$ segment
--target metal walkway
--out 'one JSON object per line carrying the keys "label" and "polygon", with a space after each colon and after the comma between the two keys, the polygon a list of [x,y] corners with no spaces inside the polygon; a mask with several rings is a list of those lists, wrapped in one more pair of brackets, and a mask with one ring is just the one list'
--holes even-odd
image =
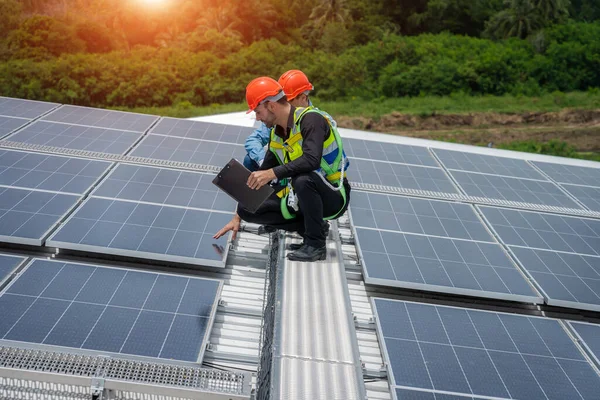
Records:
{"label": "metal walkway", "polygon": [[[357,339],[351,312],[351,308],[338,231],[334,223],[331,228],[333,237],[328,240],[326,261],[307,263],[289,261],[283,258],[284,252],[280,252],[280,269],[276,287],[274,341],[273,344],[273,364],[271,380],[271,398],[280,399],[317,399],[364,400],[366,396]],[[285,242],[289,243],[293,236],[287,235]]]}

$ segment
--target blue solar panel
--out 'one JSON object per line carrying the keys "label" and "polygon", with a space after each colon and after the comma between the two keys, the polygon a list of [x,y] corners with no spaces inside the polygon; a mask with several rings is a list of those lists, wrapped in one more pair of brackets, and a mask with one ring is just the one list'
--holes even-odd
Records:
{"label": "blue solar panel", "polygon": [[64,105],[42,118],[44,120],[64,123],[69,124],[82,125],[95,127],[137,132],[144,132],[150,128],[160,117],[150,115],[90,108],[66,105]]}
{"label": "blue solar panel", "polygon": [[247,137],[253,132],[253,128],[225,125],[200,121],[194,121],[182,119],[168,118],[163,118],[157,125],[152,128],[151,133],[169,136],[194,139],[199,139],[229,143],[244,144]]}
{"label": "blue solar panel", "polygon": [[600,377],[582,354],[557,320],[543,318],[382,299],[374,299],[373,303],[376,313],[378,334],[384,346],[384,354],[389,372],[390,385],[394,388],[426,390],[455,395],[480,396],[503,399],[596,399],[600,389]]}
{"label": "blue solar panel", "polygon": [[475,397],[441,393],[437,392],[427,391],[420,391],[400,388],[396,388],[394,392],[395,398],[397,400],[477,400]]}
{"label": "blue solar panel", "polygon": [[540,169],[552,179],[560,183],[572,184],[590,186],[600,187],[600,168],[592,168],[576,166],[556,164],[535,161],[533,164]]}
{"label": "blue solar panel", "polygon": [[4,116],[25,118],[28,119],[33,119],[38,117],[59,106],[60,104],[44,102],[3,97],[0,96],[0,115]]}
{"label": "blue solar panel", "polygon": [[7,277],[27,258],[24,257],[14,256],[5,254],[0,254],[0,287]]}
{"label": "blue solar panel", "polygon": [[478,206],[500,238],[505,244],[529,248],[551,250],[596,256],[600,255],[600,220],[525,211]]}
{"label": "blue solar panel", "polygon": [[361,228],[356,228],[356,239],[362,261],[365,282],[380,285],[493,298],[539,303],[543,300],[528,283],[500,245],[493,243],[459,240]]}
{"label": "blue solar panel", "polygon": [[353,226],[410,233],[414,233],[453,238],[495,242],[491,235],[470,205],[466,204],[415,198],[356,191],[352,193],[351,213]]}
{"label": "blue solar panel", "polygon": [[455,187],[450,180],[440,168],[425,167],[356,159],[352,159],[352,167],[348,172],[349,179],[354,182],[395,187],[408,189],[421,190],[450,193],[458,193]]}
{"label": "blue solar panel", "polygon": [[0,241],[22,244],[41,245],[54,226],[63,219],[66,214],[76,203],[81,197],[74,195],[0,187]]}
{"label": "blue solar panel", "polygon": [[561,187],[570,193],[574,197],[582,203],[589,209],[593,211],[600,211],[600,187],[591,187],[579,186],[573,185],[561,184]]}
{"label": "blue solar panel", "polygon": [[349,157],[370,160],[375,160],[416,165],[423,166],[440,167],[429,152],[427,148],[414,146],[355,139],[345,138],[343,142],[345,152]]}
{"label": "blue solar panel", "polygon": [[600,325],[572,321],[568,321],[568,323],[574,331],[580,342],[597,365],[600,367]]}
{"label": "blue solar panel", "polygon": [[107,199],[91,197],[87,200],[61,227],[47,242],[47,245],[59,248],[94,252],[210,266],[224,267],[227,254],[227,238],[214,239],[211,237],[231,219],[231,213],[214,212]]}
{"label": "blue solar panel", "polygon": [[525,248],[510,246],[510,249],[524,269],[541,290],[546,300],[547,304],[552,305],[582,309],[600,311],[600,257],[595,257],[575,254]]}
{"label": "blue solar panel", "polygon": [[20,118],[0,116],[0,140],[4,136],[12,132],[29,122],[31,120]]}
{"label": "blue solar panel", "polygon": [[72,125],[42,121],[37,121],[6,138],[6,140],[24,143],[57,147],[69,149],[102,152],[112,154],[124,154],[139,138],[142,134],[137,132],[125,131],[86,126]]}
{"label": "blue solar panel", "polygon": [[91,195],[96,196],[147,202],[162,205],[169,205],[234,212],[237,206],[236,202],[216,187],[212,182],[214,175],[168,169],[123,164],[119,164],[114,170]]}
{"label": "blue solar panel", "polygon": [[0,150],[0,185],[5,185],[15,187],[36,189],[68,193],[83,194],[102,176],[111,165],[111,163],[102,161],[25,152]]}
{"label": "blue solar panel", "polygon": [[539,180],[546,180],[543,176],[524,160],[480,154],[469,153],[463,152],[439,149],[433,149],[434,153],[438,156],[442,163],[447,169],[454,170],[506,176],[506,177],[525,178]]}
{"label": "blue solar panel", "polygon": [[35,259],[24,271],[0,296],[0,339],[99,351],[193,362],[201,362],[205,342],[214,314],[215,304],[220,291],[220,282],[215,280],[111,268],[85,264],[67,263]]}
{"label": "blue solar panel", "polygon": [[555,184],[545,181],[530,180],[475,173],[456,171],[450,171],[450,173],[467,195],[483,197],[502,200],[571,208],[582,209],[579,205],[558,188]]}
{"label": "blue solar panel", "polygon": [[232,157],[242,161],[246,154],[244,147],[240,145],[174,137],[157,135],[148,135],[135,147],[131,154],[133,156],[145,157],[149,158],[181,162],[187,162],[206,165],[224,166]]}

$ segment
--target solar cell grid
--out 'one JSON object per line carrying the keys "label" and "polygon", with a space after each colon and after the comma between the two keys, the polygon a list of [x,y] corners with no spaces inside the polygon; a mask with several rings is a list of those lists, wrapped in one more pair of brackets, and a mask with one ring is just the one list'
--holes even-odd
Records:
{"label": "solar cell grid", "polygon": [[4,136],[12,132],[30,121],[27,119],[11,117],[0,116],[0,140]]}
{"label": "solar cell grid", "polygon": [[565,207],[577,209],[582,208],[566,194],[560,190],[557,186],[550,182],[520,179],[493,175],[473,173],[457,171],[450,171],[450,173],[455,179],[467,195],[510,201],[545,205],[559,207]]}
{"label": "solar cell grid", "polygon": [[222,142],[231,143],[244,144],[246,139],[252,132],[254,128],[232,126],[199,121],[193,121],[181,119],[169,118],[163,118],[157,125],[152,128],[151,133],[177,137],[208,140]]}
{"label": "solar cell grid", "polygon": [[94,196],[140,201],[163,205],[174,205],[192,208],[209,209],[232,212],[236,209],[236,202],[219,190],[212,182],[214,175],[150,167],[119,164],[92,194]]}
{"label": "solar cell grid", "polygon": [[0,289],[8,276],[27,258],[24,257],[14,256],[0,253]]}
{"label": "solar cell grid", "polygon": [[566,190],[573,196],[582,203],[589,209],[593,211],[600,211],[600,187],[589,187],[572,185],[562,184],[561,186]]}
{"label": "solar cell grid", "polygon": [[455,187],[441,169],[437,168],[414,166],[356,159],[352,159],[352,168],[348,171],[349,181],[369,184],[389,186],[409,189],[430,191],[446,193],[458,193]]}
{"label": "solar cell grid", "polygon": [[17,99],[15,98],[0,97],[0,115],[12,117],[17,117],[29,119],[33,119],[38,117],[59,106],[59,104],[28,100]]}
{"label": "solar cell grid", "polygon": [[0,150],[0,185],[25,188],[81,194],[87,191],[106,171],[112,163],[96,160],[92,160],[70,157],[66,157],[44,154],[5,150]]}
{"label": "solar cell grid", "polygon": [[37,121],[6,138],[7,140],[24,143],[57,147],[78,150],[101,152],[112,154],[124,154],[138,139],[141,135],[141,133],[94,127],[42,121]]}
{"label": "solar cell grid", "polygon": [[566,323],[568,323],[588,353],[594,361],[600,368],[600,325],[581,322],[569,321]]}
{"label": "solar cell grid", "polygon": [[455,170],[466,171],[505,176],[509,177],[535,179],[545,181],[545,178],[524,160],[502,157],[440,149],[432,149],[447,169]]}
{"label": "solar cell grid", "polygon": [[151,127],[153,123],[160,118],[156,116],[150,115],[90,108],[66,105],[64,105],[43,117],[43,120],[50,121],[103,128],[110,128],[116,130],[120,130],[138,132],[144,132]]}
{"label": "solar cell grid", "polygon": [[489,242],[495,242],[470,205],[465,204],[372,193],[355,191],[352,194],[351,215],[354,226],[370,228],[453,238],[477,240]]}
{"label": "solar cell grid", "polygon": [[487,220],[503,242],[508,245],[538,249],[552,250],[571,253],[596,256],[600,255],[600,220],[566,216],[554,214],[523,211],[490,207],[478,206]]}
{"label": "solar cell grid", "polygon": [[600,168],[592,168],[576,166],[555,164],[543,162],[535,161],[532,163],[555,181],[561,183],[581,185],[600,187]]}
{"label": "solar cell grid", "polygon": [[417,389],[442,392],[446,394],[504,399],[595,399],[600,389],[600,377],[588,362],[557,320],[478,310],[423,304],[375,298],[373,302],[376,313],[378,335],[384,345],[384,355],[388,365],[391,386],[403,389]]}
{"label": "solar cell grid", "polygon": [[425,147],[387,143],[357,139],[345,138],[343,142],[345,152],[349,157],[358,158],[369,160],[373,160],[393,162],[417,165],[439,167],[439,166]]}
{"label": "solar cell grid", "polygon": [[156,135],[147,135],[133,150],[131,155],[135,156],[180,162],[184,162],[195,163],[205,165],[223,166],[233,158],[240,160],[244,158],[246,153],[244,147],[240,145],[231,144],[181,138]]}
{"label": "solar cell grid", "polygon": [[47,245],[60,248],[101,253],[219,267],[224,267],[227,254],[227,236],[216,240],[211,237],[231,219],[231,213],[226,213],[182,208],[91,197],[75,212],[47,242]]}
{"label": "solar cell grid", "polygon": [[0,187],[0,241],[23,244],[41,245],[54,226],[61,220],[80,198],[79,196],[66,194]]}
{"label": "solar cell grid", "polygon": [[206,336],[211,323],[221,282],[214,280],[119,269],[83,264],[68,263],[35,259],[25,270],[0,296],[0,311],[4,317],[0,320],[0,339],[6,340],[133,355],[192,362],[201,362]]}

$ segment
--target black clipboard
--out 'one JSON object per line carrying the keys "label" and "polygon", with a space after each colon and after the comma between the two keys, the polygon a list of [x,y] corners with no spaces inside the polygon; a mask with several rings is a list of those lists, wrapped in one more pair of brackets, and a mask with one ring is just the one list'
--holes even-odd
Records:
{"label": "black clipboard", "polygon": [[231,159],[215,177],[212,182],[218,187],[243,206],[247,210],[254,213],[274,191],[268,184],[263,186],[258,190],[254,190],[247,186],[247,180],[251,173],[250,171],[235,159]]}

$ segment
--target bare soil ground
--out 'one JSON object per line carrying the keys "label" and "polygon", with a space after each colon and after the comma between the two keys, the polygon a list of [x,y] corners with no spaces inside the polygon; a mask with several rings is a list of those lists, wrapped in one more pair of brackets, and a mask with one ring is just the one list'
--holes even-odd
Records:
{"label": "bare soil ground", "polygon": [[346,128],[367,130],[437,140],[443,140],[476,145],[486,144],[490,142],[496,144],[530,140],[545,142],[553,139],[566,142],[581,152],[600,152],[600,110],[564,110],[559,112],[510,114],[488,113],[460,114],[437,114],[425,116],[403,114],[395,112],[383,116],[377,120],[361,117],[336,117],[339,126]]}

